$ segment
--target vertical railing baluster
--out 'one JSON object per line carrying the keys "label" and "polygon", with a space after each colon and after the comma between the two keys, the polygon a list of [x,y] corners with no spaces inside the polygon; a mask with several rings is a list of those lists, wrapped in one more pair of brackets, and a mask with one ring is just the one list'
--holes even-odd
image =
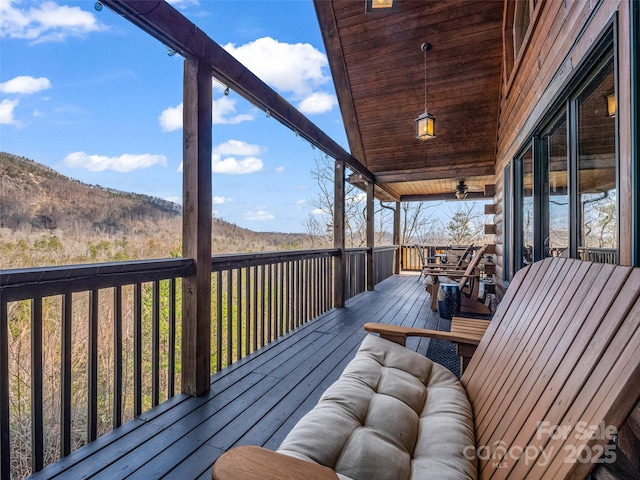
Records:
{"label": "vertical railing baluster", "polygon": [[133,327],[134,343],[134,363],[133,367],[134,373],[134,416],[137,417],[142,414],[142,285],[138,283],[134,285],[134,323]]}
{"label": "vertical railing baluster", "polygon": [[113,401],[113,420],[112,424],[114,429],[120,426],[122,422],[122,394],[123,372],[123,339],[122,316],[122,287],[118,286],[114,288],[114,306],[113,325],[114,335],[113,340],[114,356]]}
{"label": "vertical railing baluster", "polygon": [[284,268],[285,264],[281,262],[278,265],[279,302],[278,307],[279,336],[281,336],[285,333],[284,318],[284,305],[285,301],[284,280]]}
{"label": "vertical railing baluster", "polygon": [[175,355],[176,333],[176,279],[172,277],[169,281],[169,322],[168,367],[168,397],[171,398],[175,395],[175,364],[176,360]]}
{"label": "vertical railing baluster", "polygon": [[319,313],[320,309],[319,302],[320,297],[319,292],[320,281],[319,280],[319,263],[320,259],[315,257],[314,262],[314,287],[313,291],[314,303],[314,313],[313,317],[315,318]]}
{"label": "vertical railing baluster", "polygon": [[298,268],[298,283],[297,287],[298,291],[298,313],[296,323],[296,327],[300,326],[303,322],[304,314],[304,264],[303,260],[297,260]]}
{"label": "vertical railing baluster", "polygon": [[98,329],[99,295],[98,290],[93,290],[90,292],[89,311],[89,350],[88,354],[89,374],[89,379],[88,384],[89,388],[88,403],[88,438],[90,442],[97,438],[98,408]]}
{"label": "vertical railing baluster", "polygon": [[9,434],[9,347],[9,318],[7,304],[3,302],[0,305],[0,477],[5,478],[10,478],[11,474],[11,438]]}
{"label": "vertical railing baluster", "polygon": [[308,316],[308,298],[309,276],[309,261],[305,259],[306,260],[301,260],[302,280],[301,286],[302,300],[302,311],[301,324],[306,323]]}
{"label": "vertical railing baluster", "polygon": [[0,477],[4,479],[9,479],[11,470],[10,424],[10,401],[9,362],[9,341],[8,318],[8,308],[7,303],[3,302],[0,305],[0,451],[2,452],[0,456]]}
{"label": "vertical railing baluster", "polygon": [[160,374],[159,372],[160,368],[160,282],[157,280],[152,283],[152,368],[152,406],[156,406],[159,404]]}
{"label": "vertical railing baluster", "polygon": [[251,333],[250,327],[251,309],[251,267],[245,267],[245,277],[246,281],[245,286],[245,315],[244,320],[245,342],[245,354],[249,355],[250,351],[250,347]]}
{"label": "vertical railing baluster", "polygon": [[260,268],[260,296],[261,300],[260,331],[260,345],[262,348],[265,344],[265,335],[266,331],[265,326],[265,306],[266,302],[265,295],[266,289],[265,266],[263,263]]}
{"label": "vertical railing baluster", "polygon": [[294,304],[293,313],[294,313],[292,325],[292,329],[295,329],[298,325],[300,313],[299,310],[300,305],[299,302],[299,261],[295,260],[293,262],[293,288]]}
{"label": "vertical railing baluster", "polygon": [[72,307],[73,303],[72,292],[62,296],[61,354],[61,364],[60,417],[60,458],[64,457],[70,454],[71,448],[71,402],[72,380]]}
{"label": "vertical railing baluster", "polygon": [[253,347],[252,351],[256,351],[258,347],[258,269],[257,265],[252,267],[253,291],[253,325],[252,329]]}
{"label": "vertical railing baluster", "polygon": [[222,361],[223,351],[222,347],[223,329],[222,289],[222,271],[218,271],[216,274],[216,291],[217,321],[216,326],[217,330],[216,335],[217,344],[216,349],[217,367],[217,371],[222,370]]}
{"label": "vertical railing baluster", "polygon": [[243,358],[242,351],[242,284],[242,269],[240,268],[236,270],[236,336],[237,334],[236,343],[236,351],[237,353],[236,360]]}
{"label": "vertical railing baluster", "polygon": [[290,313],[291,311],[290,326],[290,331],[296,328],[297,309],[297,261],[293,260],[291,263],[291,276],[290,280],[291,290],[291,306]]}
{"label": "vertical railing baluster", "polygon": [[31,435],[32,453],[32,472],[40,471],[43,467],[43,404],[42,395],[43,375],[42,352],[43,348],[42,343],[43,337],[42,314],[42,298],[32,299],[31,318],[31,407],[32,429]]}
{"label": "vertical railing baluster", "polygon": [[267,265],[267,303],[266,301],[267,309],[267,313],[266,317],[267,325],[267,343],[271,342],[273,338],[272,335],[273,334],[272,329],[272,265],[271,263]]}
{"label": "vertical railing baluster", "polygon": [[232,364],[232,354],[233,344],[232,340],[233,326],[233,314],[232,305],[233,287],[232,283],[233,279],[233,270],[229,269],[227,273],[226,300],[227,300],[226,329],[226,350],[227,366]]}

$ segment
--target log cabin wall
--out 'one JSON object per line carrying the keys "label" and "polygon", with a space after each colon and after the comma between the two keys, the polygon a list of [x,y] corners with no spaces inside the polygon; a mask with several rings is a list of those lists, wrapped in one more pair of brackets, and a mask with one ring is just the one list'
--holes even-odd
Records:
{"label": "log cabin wall", "polygon": [[[496,193],[494,198],[497,208],[495,222],[497,226],[496,242],[496,278],[504,278],[505,261],[504,230],[504,170],[524,144],[530,141],[536,129],[570,82],[575,79],[578,68],[589,56],[590,51],[615,20],[614,43],[618,67],[616,74],[618,106],[617,114],[618,134],[619,264],[630,264],[632,243],[631,172],[631,133],[630,0],[568,0],[560,1],[530,0],[529,26],[521,39],[520,51],[514,59],[508,54],[513,51],[513,23],[515,2],[508,0],[505,2],[504,41],[505,53],[499,118],[495,178]],[[503,290],[499,284],[498,292]]]}

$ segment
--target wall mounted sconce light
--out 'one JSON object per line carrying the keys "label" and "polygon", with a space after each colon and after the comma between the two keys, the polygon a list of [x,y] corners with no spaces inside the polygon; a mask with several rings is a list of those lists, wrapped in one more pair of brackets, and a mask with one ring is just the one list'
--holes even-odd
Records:
{"label": "wall mounted sconce light", "polygon": [[424,97],[425,107],[424,112],[415,119],[417,132],[416,133],[416,139],[425,140],[435,138],[435,117],[428,113],[427,108],[427,77],[426,54],[431,48],[431,44],[425,42],[420,46],[424,54],[424,75],[425,79],[424,88]]}
{"label": "wall mounted sconce light", "polygon": [[394,0],[365,0],[365,13],[371,13],[376,11],[393,10],[394,6]]}
{"label": "wall mounted sconce light", "polygon": [[606,97],[607,99],[607,112],[609,117],[615,117],[617,108],[617,105],[615,93],[612,93]]}

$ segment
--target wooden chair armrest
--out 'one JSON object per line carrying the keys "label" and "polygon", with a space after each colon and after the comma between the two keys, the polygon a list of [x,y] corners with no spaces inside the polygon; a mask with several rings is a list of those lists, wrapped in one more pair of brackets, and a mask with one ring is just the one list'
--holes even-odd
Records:
{"label": "wooden chair armrest", "polygon": [[330,468],[306,461],[257,446],[241,446],[229,450],[219,457],[212,467],[212,480],[218,480],[338,480],[337,474]]}
{"label": "wooden chair armrest", "polygon": [[364,328],[366,331],[380,334],[381,337],[404,346],[406,343],[406,338],[413,336],[433,338],[451,341],[453,343],[469,345],[478,345],[482,337],[475,334],[460,332],[461,333],[415,328],[385,324],[371,323],[365,323]]}

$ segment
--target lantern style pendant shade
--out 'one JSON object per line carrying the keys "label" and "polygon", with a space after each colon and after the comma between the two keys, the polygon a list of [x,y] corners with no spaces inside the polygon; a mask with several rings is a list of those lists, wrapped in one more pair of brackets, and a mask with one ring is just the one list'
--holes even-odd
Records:
{"label": "lantern style pendant shade", "polygon": [[425,109],[425,112],[416,118],[416,125],[417,129],[416,138],[423,140],[435,138],[435,117],[431,116]]}
{"label": "lantern style pendant shade", "polygon": [[607,112],[609,117],[615,117],[616,115],[617,105],[616,98],[615,94],[611,94],[607,96]]}
{"label": "lantern style pendant shade", "polygon": [[427,77],[426,56],[426,52],[431,49],[431,44],[425,42],[420,47],[423,52],[424,56],[424,112],[416,118],[416,139],[425,140],[435,138],[435,117],[431,115],[427,112]]}
{"label": "lantern style pendant shade", "polygon": [[365,0],[365,13],[370,13],[381,10],[393,10],[395,6],[394,4],[394,0]]}

